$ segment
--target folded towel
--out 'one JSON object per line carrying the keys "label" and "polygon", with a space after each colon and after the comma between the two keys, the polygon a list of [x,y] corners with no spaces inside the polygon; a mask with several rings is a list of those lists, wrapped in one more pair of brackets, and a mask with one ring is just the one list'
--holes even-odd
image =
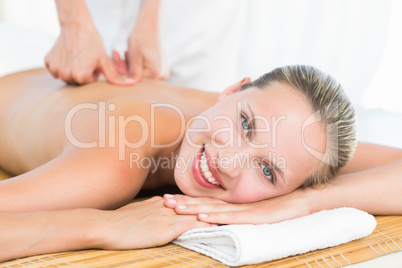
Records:
{"label": "folded towel", "polygon": [[229,266],[236,266],[263,262],[303,253],[314,250],[333,246],[341,244],[364,237],[372,233],[376,226],[376,221],[373,216],[365,212],[352,208],[339,208],[337,209],[321,211],[304,217],[273,224],[251,225],[247,224],[243,225],[232,225],[195,229],[189,231],[183,234],[173,241],[173,243],[209,256]]}

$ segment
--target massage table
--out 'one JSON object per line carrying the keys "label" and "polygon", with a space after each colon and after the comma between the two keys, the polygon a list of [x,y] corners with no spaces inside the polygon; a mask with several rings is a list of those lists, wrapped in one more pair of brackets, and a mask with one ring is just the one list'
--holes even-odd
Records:
{"label": "massage table", "polygon": [[[377,227],[371,235],[342,245],[310,252],[273,261],[243,267],[340,267],[361,262],[365,263],[348,266],[353,268],[386,267],[402,267],[402,216],[376,216]],[[173,244],[168,244],[164,246],[146,249],[118,251],[102,250],[90,250],[74,251],[40,255],[14,260],[0,264],[0,267],[90,267],[98,268],[103,267],[227,267],[209,257]],[[0,180],[8,179],[9,175],[0,170]]]}

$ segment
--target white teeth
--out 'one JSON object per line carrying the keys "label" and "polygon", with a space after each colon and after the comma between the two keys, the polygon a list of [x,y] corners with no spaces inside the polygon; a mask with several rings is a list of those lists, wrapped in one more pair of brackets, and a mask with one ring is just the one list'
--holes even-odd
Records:
{"label": "white teeth", "polygon": [[204,171],[204,175],[207,179],[212,178],[212,173],[210,171],[206,171],[205,173]]}
{"label": "white teeth", "polygon": [[201,165],[201,168],[203,172],[208,172],[208,170],[209,170],[207,165]]}
{"label": "white teeth", "polygon": [[207,160],[205,154],[205,152],[202,152],[200,161],[200,165],[202,172],[203,175],[206,180],[212,184],[216,185],[220,185],[219,184],[212,175],[212,174],[209,170],[209,168],[207,164]]}
{"label": "white teeth", "polygon": [[219,185],[220,184],[216,181],[215,180],[213,177],[210,177],[209,179],[208,177],[208,181],[211,183],[215,185]]}

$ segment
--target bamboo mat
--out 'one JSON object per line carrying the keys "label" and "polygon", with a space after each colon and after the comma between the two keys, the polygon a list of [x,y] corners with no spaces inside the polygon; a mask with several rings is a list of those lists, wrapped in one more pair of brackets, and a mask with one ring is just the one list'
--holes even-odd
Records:
{"label": "bamboo mat", "polygon": [[[0,267],[86,267],[90,268],[115,267],[154,267],[158,268],[171,267],[227,267],[213,259],[193,251],[169,243],[168,245],[160,247],[147,249],[124,251],[90,250],[76,251],[42,255],[19,259],[0,264]],[[315,251],[278,260],[244,267],[281,267],[285,268],[292,267],[341,267],[346,265],[371,259],[400,250],[402,249],[402,216],[377,216],[376,219],[378,224],[374,232],[367,237],[334,247]],[[0,180],[5,177],[0,171]]]}

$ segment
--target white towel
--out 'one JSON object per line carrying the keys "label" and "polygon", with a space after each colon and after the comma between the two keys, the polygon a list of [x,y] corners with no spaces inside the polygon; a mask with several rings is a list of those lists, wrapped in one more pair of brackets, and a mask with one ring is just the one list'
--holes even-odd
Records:
{"label": "white towel", "polygon": [[372,233],[376,226],[376,221],[373,216],[365,212],[352,208],[339,208],[337,209],[321,211],[304,217],[273,224],[251,225],[247,224],[243,225],[228,225],[224,226],[195,229],[189,231],[183,234],[173,241],[173,243],[209,256],[221,262],[226,265],[233,266],[252,264],[263,262],[303,253],[310,251],[329,247],[341,244],[364,237]]}

